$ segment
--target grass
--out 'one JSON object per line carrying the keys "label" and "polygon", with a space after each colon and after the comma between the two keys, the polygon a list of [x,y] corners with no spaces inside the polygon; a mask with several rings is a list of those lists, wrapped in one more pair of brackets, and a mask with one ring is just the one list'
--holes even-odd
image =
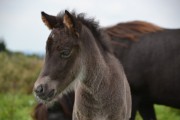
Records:
{"label": "grass", "polygon": [[0,103],[1,107],[0,108],[0,120],[32,120],[31,113],[32,115],[33,107],[35,104],[36,103],[33,96],[32,95],[22,94],[13,94],[11,93],[3,94],[1,92],[0,96],[0,100],[1,98]]}
{"label": "grass", "polygon": [[[171,108],[166,106],[160,105],[155,105],[155,109],[157,117],[157,120],[180,120],[180,110],[179,109]],[[139,114],[140,113],[137,113],[136,120],[142,120],[142,119]]]}
{"label": "grass", "polygon": [[156,111],[157,115],[157,119],[160,120],[180,120],[180,110],[173,108],[162,106],[155,106]]}

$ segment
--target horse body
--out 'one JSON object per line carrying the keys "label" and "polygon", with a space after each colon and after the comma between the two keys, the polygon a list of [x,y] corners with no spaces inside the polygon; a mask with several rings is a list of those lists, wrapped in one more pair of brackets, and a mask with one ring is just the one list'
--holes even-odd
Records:
{"label": "horse body", "polygon": [[[180,48],[179,50],[180,42],[180,30],[171,30],[165,29],[159,28],[161,29],[152,32],[146,33],[139,37],[137,42],[133,42],[126,39],[114,36],[110,36],[113,41],[125,44],[127,47],[121,46],[114,43],[114,52],[120,61],[121,60],[123,66],[129,82],[131,88],[132,98],[132,118],[130,119],[135,119],[135,114],[138,109],[144,120],[155,120],[156,118],[154,109],[152,104],[160,104],[178,108],[180,108],[180,98],[178,94],[180,91],[180,87],[179,82],[180,76],[178,72],[180,69]],[[135,29],[134,32],[138,32]]]}
{"label": "horse body", "polygon": [[94,22],[91,20],[88,21],[81,16],[77,16],[73,13],[71,14],[66,10],[65,13],[57,17],[48,15],[42,12],[42,17],[44,22],[52,31],[47,41],[46,51],[46,55],[44,67],[38,79],[35,83],[34,88],[35,94],[38,99],[43,102],[53,101],[58,94],[66,93],[69,89],[75,91],[75,100],[73,110],[73,120],[95,120],[99,119],[106,120],[127,120],[130,118],[131,108],[131,104],[130,89],[125,75],[122,67],[120,63],[111,51],[111,47],[108,43],[109,39],[104,32],[98,29]]}
{"label": "horse body", "polygon": [[[143,46],[140,44],[143,44],[146,49],[145,48],[143,53],[143,51],[137,51],[139,55],[146,54],[143,59],[138,59],[141,61],[141,65],[143,61],[144,66],[143,70],[138,73],[142,73],[140,79],[138,80],[142,80],[144,81],[144,85],[140,85],[147,86],[146,90],[153,102],[170,106],[178,108],[180,108],[180,104],[179,102],[180,98],[177,94],[177,91],[180,91],[180,86],[178,83],[180,76],[178,71],[180,70],[180,62],[179,64],[180,56],[180,52],[179,48],[180,44],[180,30],[165,30],[163,31],[148,35],[148,37],[145,37],[140,40],[139,46],[134,45],[136,46],[135,47]],[[139,64],[140,66],[140,63],[136,63]]]}

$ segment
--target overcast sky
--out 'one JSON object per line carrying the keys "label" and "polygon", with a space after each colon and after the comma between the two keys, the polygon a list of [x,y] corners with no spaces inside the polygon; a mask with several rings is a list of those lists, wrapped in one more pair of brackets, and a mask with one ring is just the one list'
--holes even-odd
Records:
{"label": "overcast sky", "polygon": [[50,32],[44,25],[41,20],[40,12],[44,11],[49,14],[56,15],[60,11],[66,9],[70,10],[74,9],[78,12],[86,12],[88,17],[94,17],[100,22],[100,26],[107,26],[115,24],[120,22],[124,22],[136,20],[141,20],[150,22],[165,28],[180,28],[180,0],[10,0],[0,0],[0,38],[4,38],[8,48],[13,51],[29,51],[37,53],[41,52],[41,53],[45,51],[45,43],[48,36]]}

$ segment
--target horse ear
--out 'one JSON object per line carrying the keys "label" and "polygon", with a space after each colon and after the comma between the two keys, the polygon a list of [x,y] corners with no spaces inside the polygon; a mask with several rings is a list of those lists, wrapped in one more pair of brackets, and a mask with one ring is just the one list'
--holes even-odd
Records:
{"label": "horse ear", "polygon": [[46,26],[50,29],[54,28],[57,23],[56,17],[54,16],[49,15],[44,12],[41,12],[42,21],[44,22]]}
{"label": "horse ear", "polygon": [[73,16],[74,15],[71,15],[66,9],[65,12],[63,19],[63,22],[66,27],[70,30],[78,37],[79,37],[80,26],[80,22],[77,21]]}

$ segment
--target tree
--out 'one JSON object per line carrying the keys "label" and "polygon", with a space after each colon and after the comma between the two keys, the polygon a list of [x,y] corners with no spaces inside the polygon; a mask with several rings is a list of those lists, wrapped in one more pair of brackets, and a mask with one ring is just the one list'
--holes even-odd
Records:
{"label": "tree", "polygon": [[0,38],[0,53],[2,51],[6,51],[6,45],[3,38]]}

